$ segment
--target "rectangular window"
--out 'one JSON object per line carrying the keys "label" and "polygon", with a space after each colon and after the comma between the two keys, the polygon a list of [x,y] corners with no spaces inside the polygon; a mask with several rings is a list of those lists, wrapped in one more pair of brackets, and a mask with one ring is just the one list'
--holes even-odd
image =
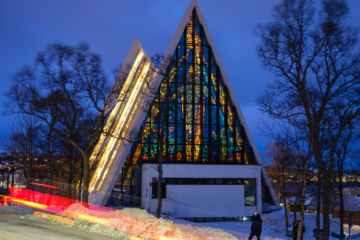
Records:
{"label": "rectangular window", "polygon": [[186,88],[186,103],[192,103],[193,95],[192,97],[192,92],[193,90],[192,85],[187,85]]}
{"label": "rectangular window", "polygon": [[176,84],[169,84],[169,102],[175,102],[176,96]]}
{"label": "rectangular window", "polygon": [[219,137],[218,130],[216,125],[212,125],[211,128],[211,145],[218,145],[219,143]]}
{"label": "rectangular window", "polygon": [[179,63],[178,68],[178,83],[184,83],[185,81],[185,75],[186,77],[185,70],[185,63]]}
{"label": "rectangular window", "polygon": [[175,104],[171,103],[170,105],[169,103],[169,108],[168,117],[169,123],[175,123]]}
{"label": "rectangular window", "polygon": [[209,160],[209,146],[204,145],[203,148],[203,162],[208,162]]}
{"label": "rectangular window", "polygon": [[202,142],[202,125],[194,125],[195,135],[195,144],[201,144]]}
{"label": "rectangular window", "polygon": [[213,124],[217,124],[217,106],[215,105],[211,105],[211,123]]}
{"label": "rectangular window", "polygon": [[256,179],[244,179],[245,191],[245,205],[248,206],[256,206]]}
{"label": "rectangular window", "polygon": [[178,47],[178,59],[179,63],[186,62],[184,61],[185,57],[185,52],[184,45],[179,44]]}
{"label": "rectangular window", "polygon": [[183,137],[184,135],[183,128],[183,124],[178,124],[177,127],[177,144],[184,144],[183,140],[184,141]]}
{"label": "rectangular window", "polygon": [[187,45],[186,50],[186,62],[189,63],[193,63],[194,59],[194,47],[191,45]]}
{"label": "rectangular window", "polygon": [[192,150],[193,146],[191,145],[186,145],[186,161],[191,162],[192,160]]}
{"label": "rectangular window", "polygon": [[186,108],[186,123],[191,124],[193,123],[193,116],[192,112],[193,106],[191,105],[187,105]]}
{"label": "rectangular window", "polygon": [[175,125],[173,124],[169,124],[169,128],[168,139],[168,143],[171,144],[175,144]]}
{"label": "rectangular window", "polygon": [[209,106],[207,105],[203,105],[203,124],[209,124],[209,108],[208,110]]}
{"label": "rectangular window", "polygon": [[177,121],[178,123],[182,123],[184,122],[185,110],[185,105],[183,104],[178,104],[177,109]]}
{"label": "rectangular window", "polygon": [[185,125],[186,130],[185,128],[186,140],[186,144],[192,144],[193,142],[193,132],[192,125],[188,124]]}
{"label": "rectangular window", "polygon": [[183,145],[177,145],[177,150],[176,157],[178,162],[181,161],[183,161],[183,153],[184,149]]}

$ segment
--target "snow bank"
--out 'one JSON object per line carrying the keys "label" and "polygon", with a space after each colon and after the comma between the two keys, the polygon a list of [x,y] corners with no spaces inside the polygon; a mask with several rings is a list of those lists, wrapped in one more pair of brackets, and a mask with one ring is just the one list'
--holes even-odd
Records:
{"label": "snow bank", "polygon": [[[59,214],[77,219],[74,227],[96,232],[102,234],[106,231],[111,231],[107,228],[113,228],[115,232],[120,230],[121,231],[151,239],[167,238],[174,239],[236,239],[235,237],[218,229],[193,227],[194,226],[175,223],[171,220],[162,218],[158,219],[144,210],[131,208],[121,210],[105,211],[93,209],[89,209],[80,204],[73,204],[66,210]],[[79,219],[84,221],[78,222]]]}

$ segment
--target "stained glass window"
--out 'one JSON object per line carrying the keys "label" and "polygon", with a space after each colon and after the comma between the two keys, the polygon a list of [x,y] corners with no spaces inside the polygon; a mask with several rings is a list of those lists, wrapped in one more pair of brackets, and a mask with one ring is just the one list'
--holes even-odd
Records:
{"label": "stained glass window", "polygon": [[[141,127],[137,138],[130,151],[112,194],[117,198],[115,202],[124,205],[128,204],[139,205],[139,200],[141,164],[146,163],[157,163],[160,150],[159,146],[164,146],[163,159],[164,163],[178,163],[183,162],[200,164],[204,163],[233,164],[254,164],[253,155],[251,147],[236,112],[236,108],[232,104],[227,88],[221,77],[221,73],[212,53],[211,47],[208,42],[194,10],[181,37],[163,80],[159,87],[158,91]],[[164,140],[161,142],[159,134],[164,128]],[[165,117],[166,124],[162,121]]]}

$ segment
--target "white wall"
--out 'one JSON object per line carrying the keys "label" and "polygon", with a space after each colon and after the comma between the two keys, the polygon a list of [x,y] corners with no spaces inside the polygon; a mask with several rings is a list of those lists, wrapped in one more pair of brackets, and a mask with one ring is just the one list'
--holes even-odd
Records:
{"label": "white wall", "polygon": [[239,217],[244,216],[244,185],[167,185],[167,197],[174,199],[174,214],[170,215],[181,218],[190,217]]}
{"label": "white wall", "polygon": [[[246,205],[242,216],[250,216],[257,212],[261,213],[262,209],[261,186],[261,165],[230,165],[208,164],[163,164],[163,178],[256,178],[257,206],[249,207]],[[142,169],[142,208],[149,210],[149,202],[151,198],[152,189],[149,185],[153,177],[158,177],[158,173],[155,169],[153,164],[143,164]],[[208,185],[167,185],[167,197],[174,198],[175,212],[177,212],[177,199],[179,196],[175,197],[169,196],[168,187],[172,188],[176,186],[183,186],[189,189],[192,187],[204,187]],[[222,188],[227,187],[240,186],[242,185],[210,185],[211,187],[216,186]],[[178,189],[180,195],[184,193],[182,190]],[[205,201],[212,201],[210,197]],[[148,188],[147,197],[146,196],[146,188]],[[234,207],[238,205],[231,203]],[[242,199],[244,200],[244,195],[242,195]],[[200,218],[205,216],[196,216]],[[218,198],[217,201],[221,201]],[[251,215],[247,215],[248,212]],[[210,192],[213,191],[209,189]]]}
{"label": "white wall", "polygon": [[146,164],[142,166],[141,186],[141,207],[144,209],[149,210],[149,201],[151,194],[151,189],[149,185],[149,166],[150,165]]}

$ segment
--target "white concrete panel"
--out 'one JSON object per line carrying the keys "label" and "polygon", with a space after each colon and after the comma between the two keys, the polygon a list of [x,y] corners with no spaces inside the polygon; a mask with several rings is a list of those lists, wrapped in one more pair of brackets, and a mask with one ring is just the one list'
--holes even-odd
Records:
{"label": "white concrete panel", "polygon": [[174,198],[174,208],[175,212],[172,216],[181,218],[188,217],[239,217],[244,216],[244,185],[167,185],[167,198]]}
{"label": "white concrete panel", "polygon": [[149,201],[151,194],[151,189],[149,185],[149,170],[148,172],[149,165],[143,165],[142,168],[141,187],[141,207],[144,209],[148,210],[149,208]]}
{"label": "white concrete panel", "polygon": [[[163,178],[256,178],[256,190],[257,194],[256,199],[257,202],[256,211],[260,213],[262,210],[261,183],[261,165],[237,165],[201,164],[163,164]],[[155,169],[153,163],[148,165],[142,165],[145,166],[149,166],[148,169],[149,172],[148,181],[151,182],[153,177],[158,177],[158,173]],[[217,185],[220,186],[227,186],[225,185]],[[149,188],[150,193],[152,188]],[[171,197],[168,194],[167,197]],[[191,185],[185,185],[188,186],[193,186]]]}
{"label": "white concrete panel", "polygon": [[[164,214],[169,214],[174,213],[174,199],[170,198],[163,198],[162,201],[161,213]],[[156,198],[152,199],[150,199],[150,212],[152,213],[156,213],[158,201],[158,199]]]}
{"label": "white concrete panel", "polygon": [[261,214],[262,212],[263,211],[258,211],[258,210],[256,206],[245,206],[245,215],[243,216],[250,216],[254,215],[255,211],[256,212]]}

